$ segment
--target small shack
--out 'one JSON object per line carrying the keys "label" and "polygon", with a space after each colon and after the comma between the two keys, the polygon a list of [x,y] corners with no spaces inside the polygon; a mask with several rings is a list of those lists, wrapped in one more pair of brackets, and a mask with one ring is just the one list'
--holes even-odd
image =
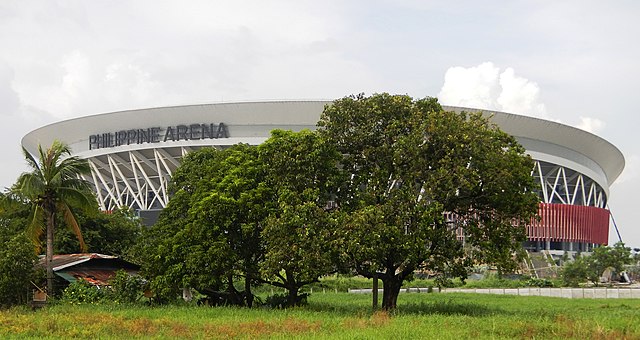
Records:
{"label": "small shack", "polygon": [[[95,253],[81,253],[79,254],[62,254],[53,256],[53,271],[59,277],[65,280],[67,284],[80,280],[86,281],[96,286],[108,286],[111,279],[115,277],[117,270],[123,270],[132,275],[137,275],[140,267],[135,264],[114,256]],[[40,265],[45,266],[45,258],[41,256]]]}

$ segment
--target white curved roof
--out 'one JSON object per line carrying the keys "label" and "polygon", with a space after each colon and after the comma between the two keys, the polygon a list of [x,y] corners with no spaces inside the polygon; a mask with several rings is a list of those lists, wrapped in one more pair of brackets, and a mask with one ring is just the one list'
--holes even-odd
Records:
{"label": "white curved roof", "polygon": [[[82,157],[91,157],[120,151],[182,146],[215,145],[229,145],[241,142],[252,144],[258,144],[268,138],[271,130],[276,128],[298,130],[305,128],[314,129],[324,106],[331,103],[330,101],[270,101],[268,102],[243,102],[177,106],[122,111],[89,116],[57,122],[29,132],[22,140],[22,145],[30,152],[35,154],[38,144],[50,145],[54,139],[59,139],[69,144],[74,152]],[[504,131],[516,137],[534,158],[569,167],[593,178],[606,190],[621,173],[625,164],[623,155],[614,145],[591,133],[556,122],[514,114],[466,108],[444,106],[445,110],[474,112],[483,111]],[[228,127],[229,138],[198,140],[187,140],[125,145],[109,148],[89,150],[89,135],[135,129],[209,123],[223,123]]]}
{"label": "white curved roof", "polygon": [[549,152],[556,156],[574,161],[582,165],[590,167],[595,163],[602,171],[607,180],[607,184],[611,184],[616,180],[623,170],[625,165],[625,160],[621,151],[612,144],[601,137],[580,129],[556,122],[537,118],[508,113],[468,108],[444,106],[446,110],[474,112],[482,112],[486,115],[491,115],[491,121],[495,123],[504,131],[516,137],[521,143],[533,156],[538,153]]}

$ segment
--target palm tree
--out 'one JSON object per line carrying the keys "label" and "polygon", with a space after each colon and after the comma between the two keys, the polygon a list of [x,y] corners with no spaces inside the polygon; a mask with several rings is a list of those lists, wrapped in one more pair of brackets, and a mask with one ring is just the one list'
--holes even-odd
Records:
{"label": "palm tree", "polygon": [[89,183],[79,176],[87,173],[91,170],[87,161],[71,155],[71,151],[68,145],[56,140],[49,149],[43,152],[42,145],[38,146],[39,159],[37,160],[23,147],[23,153],[31,171],[22,173],[10,191],[22,199],[31,206],[28,229],[31,236],[38,249],[40,249],[40,240],[44,230],[46,233],[46,257],[47,287],[49,294],[53,294],[53,283],[54,275],[52,266],[54,233],[57,212],[62,214],[65,223],[70,227],[77,237],[80,243],[81,251],[86,252],[86,246],[78,223],[71,209],[73,207],[88,209],[95,207],[95,198],[91,193]]}

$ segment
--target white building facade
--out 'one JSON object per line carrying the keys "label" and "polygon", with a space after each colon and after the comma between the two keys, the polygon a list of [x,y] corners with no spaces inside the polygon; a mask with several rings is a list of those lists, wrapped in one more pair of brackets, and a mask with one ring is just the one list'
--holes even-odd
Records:
{"label": "white building facade", "polygon": [[[38,145],[50,145],[56,138],[70,145],[74,154],[88,160],[91,168],[91,174],[85,178],[93,184],[101,209],[108,211],[121,207],[131,207],[151,224],[169,201],[168,184],[182,157],[189,152],[204,147],[222,148],[239,143],[258,145],[267,139],[273,129],[295,130],[314,129],[325,105],[330,105],[330,101],[270,101],[209,104],[166,107],[114,112],[61,121],[32,131],[23,138],[22,145],[34,155]],[[524,246],[539,249],[581,250],[608,242],[609,214],[607,207],[609,187],[624,169],[624,158],[617,148],[602,138],[579,129],[550,121],[508,113],[484,111],[487,116],[504,131],[516,137],[536,162],[532,174],[540,183],[540,219],[527,227],[529,240]],[[444,106],[445,110],[473,112],[477,109]]]}

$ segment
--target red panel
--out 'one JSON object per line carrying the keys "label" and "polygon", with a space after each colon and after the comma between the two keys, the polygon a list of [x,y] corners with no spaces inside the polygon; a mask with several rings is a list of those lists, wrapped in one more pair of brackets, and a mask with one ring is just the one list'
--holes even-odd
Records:
{"label": "red panel", "polygon": [[528,227],[527,225],[528,239],[532,241],[547,240],[561,242],[578,242],[602,244],[608,244],[609,216],[609,211],[605,209],[594,207],[545,203],[539,203],[539,220],[532,220]]}

